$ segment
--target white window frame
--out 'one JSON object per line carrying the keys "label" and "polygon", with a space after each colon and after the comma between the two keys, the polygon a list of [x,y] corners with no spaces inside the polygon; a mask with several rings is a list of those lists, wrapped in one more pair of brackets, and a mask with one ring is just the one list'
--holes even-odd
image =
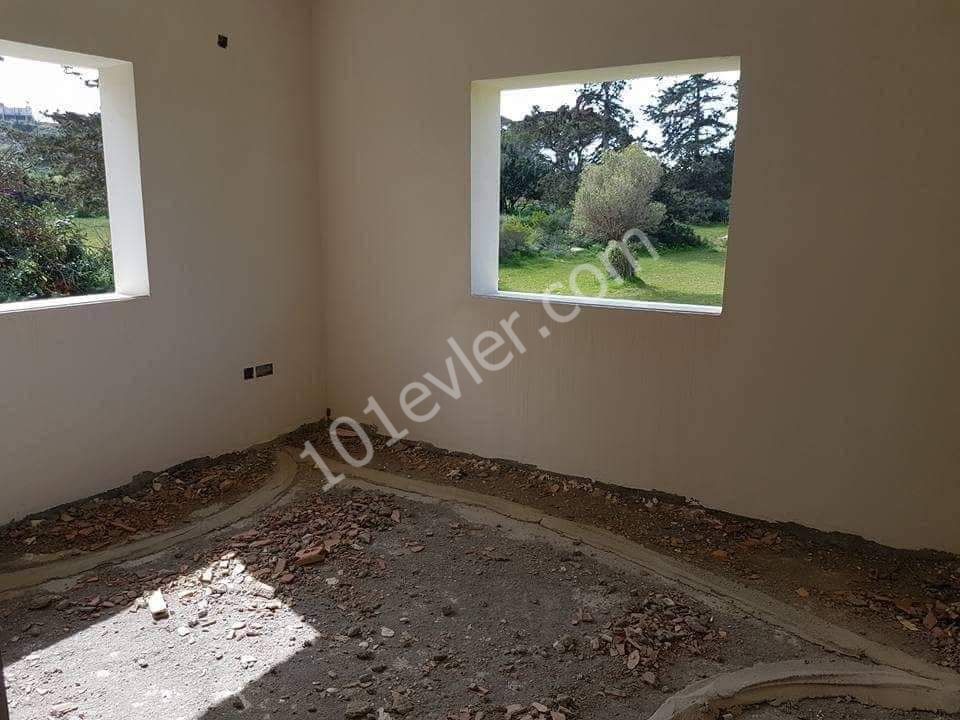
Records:
{"label": "white window frame", "polygon": [[133,66],[131,62],[42,47],[0,39],[0,55],[30,60],[95,69],[99,70],[104,156],[114,276],[114,293],[26,301],[0,304],[0,314],[61,307],[130,300],[150,295],[141,182],[139,142]]}
{"label": "white window frame", "polygon": [[499,268],[500,148],[501,140],[500,91],[649,77],[732,71],[740,71],[740,57],[716,57],[701,59],[687,60],[480,80],[471,81],[470,206],[470,237],[471,293],[474,297],[543,302],[626,309],[711,315],[720,316],[723,306],[699,305],[502,291],[498,287]]}

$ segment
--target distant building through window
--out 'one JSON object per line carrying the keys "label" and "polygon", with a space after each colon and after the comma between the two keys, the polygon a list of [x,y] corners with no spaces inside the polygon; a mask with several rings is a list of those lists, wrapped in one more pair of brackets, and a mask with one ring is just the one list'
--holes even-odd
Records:
{"label": "distant building through window", "polygon": [[29,127],[36,126],[38,123],[34,117],[32,109],[28,106],[24,107],[18,107],[8,106],[0,102],[0,122]]}

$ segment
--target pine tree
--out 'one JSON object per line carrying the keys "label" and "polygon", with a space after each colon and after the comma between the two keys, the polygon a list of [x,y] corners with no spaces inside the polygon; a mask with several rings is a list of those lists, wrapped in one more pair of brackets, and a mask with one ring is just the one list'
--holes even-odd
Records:
{"label": "pine tree", "polygon": [[599,157],[599,148],[606,122],[595,110],[577,104],[562,105],[555,110],[544,110],[535,105],[526,117],[512,125],[533,150],[548,160],[552,167],[550,172],[542,176],[538,182],[542,199],[558,206],[568,205],[573,199],[582,169]]}
{"label": "pine tree", "polygon": [[664,141],[657,149],[664,157],[681,165],[698,163],[706,156],[718,151],[733,131],[733,127],[724,120],[728,111],[727,98],[723,90],[728,84],[719,79],[701,74],[695,74],[670,84],[659,91],[654,101],[643,109],[645,117],[660,126]]}
{"label": "pine tree", "polygon": [[624,80],[584,84],[578,92],[577,107],[595,112],[602,120],[600,143],[600,153],[609,149],[620,149],[630,144],[633,140],[630,132],[635,122],[633,114],[623,102],[623,94],[630,84]]}
{"label": "pine tree", "polygon": [[519,128],[521,123],[501,117],[501,212],[510,213],[521,200],[535,200],[541,197],[540,181],[551,169],[551,164],[547,157],[540,153]]}

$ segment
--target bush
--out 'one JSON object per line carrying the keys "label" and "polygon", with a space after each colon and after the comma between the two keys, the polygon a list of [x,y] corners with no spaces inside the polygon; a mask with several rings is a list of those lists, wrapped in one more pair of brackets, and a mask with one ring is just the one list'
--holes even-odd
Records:
{"label": "bush", "polygon": [[550,254],[559,255],[567,254],[577,241],[569,231],[572,215],[572,211],[568,208],[561,208],[550,213],[537,216],[532,233],[532,241],[534,248],[538,251]]}
{"label": "bush", "polygon": [[612,269],[611,276],[626,280],[639,280],[635,270],[619,242],[611,240],[604,251],[607,263],[608,270]]}
{"label": "bush", "polygon": [[501,217],[501,221],[499,237],[499,256],[501,260],[508,258],[518,253],[529,252],[532,248],[531,238],[532,234],[531,228],[520,218],[510,215]]}
{"label": "bush", "polygon": [[655,231],[666,213],[663,203],[651,202],[651,196],[658,186],[663,172],[659,161],[645,152],[637,143],[622,150],[604,152],[598,164],[586,168],[582,173],[573,206],[572,228],[592,240],[604,243],[621,239],[626,232],[636,228],[649,233]]}
{"label": "bush", "polygon": [[518,205],[514,214],[501,216],[500,247],[501,259],[521,252],[541,252],[557,255],[565,255],[575,245],[577,240],[569,231],[571,219],[571,211],[568,207],[552,210],[539,203],[523,203]]}
{"label": "bush", "polygon": [[517,203],[511,214],[527,221],[536,217],[546,216],[552,212],[554,208],[553,206],[538,200],[524,200]]}
{"label": "bush", "polygon": [[712,197],[704,192],[697,190],[688,190],[672,188],[665,190],[661,195],[670,216],[680,221],[695,224],[727,223],[729,218],[729,201]]}
{"label": "bush", "polygon": [[653,239],[656,244],[663,247],[677,248],[682,247],[696,247],[704,244],[700,236],[691,228],[687,225],[676,221],[673,217],[667,217],[653,234]]}
{"label": "bush", "polygon": [[85,236],[53,203],[41,200],[36,187],[19,155],[13,152],[0,152],[0,302],[6,302],[113,291],[112,257],[108,248],[89,248]]}
{"label": "bush", "polygon": [[70,223],[69,219],[59,216],[51,206],[37,206],[22,203],[12,197],[0,195],[0,303],[63,296],[72,296],[113,291],[112,259],[108,248],[91,248],[86,245],[84,233]]}

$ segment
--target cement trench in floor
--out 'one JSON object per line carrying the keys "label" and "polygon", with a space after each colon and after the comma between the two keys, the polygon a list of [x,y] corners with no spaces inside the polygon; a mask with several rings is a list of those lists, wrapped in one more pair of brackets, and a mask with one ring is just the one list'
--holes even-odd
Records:
{"label": "cement trench in floor", "polygon": [[[330,462],[331,470],[347,475],[346,485],[404,496],[418,502],[438,502],[485,513],[487,523],[513,522],[544,538],[574,540],[604,555],[675,582],[702,595],[717,597],[740,611],[827,650],[846,657],[867,659],[870,663],[850,661],[798,663],[794,661],[762,664],[715,676],[689,686],[669,698],[649,720],[696,720],[719,717],[722,712],[773,700],[796,700],[809,698],[852,697],[865,704],[903,710],[960,713],[960,676],[889,646],[874,642],[857,634],[786,605],[766,595],[644,547],[607,531],[557,518],[530,507],[455,487],[438,485],[366,468],[358,469]],[[273,477],[262,488],[237,503],[180,530],[81,557],[59,559],[26,567],[0,569],[0,591],[19,593],[52,580],[75,576],[99,566],[144,557],[241,521],[281,501],[295,483],[299,468],[295,449],[281,450]]]}

